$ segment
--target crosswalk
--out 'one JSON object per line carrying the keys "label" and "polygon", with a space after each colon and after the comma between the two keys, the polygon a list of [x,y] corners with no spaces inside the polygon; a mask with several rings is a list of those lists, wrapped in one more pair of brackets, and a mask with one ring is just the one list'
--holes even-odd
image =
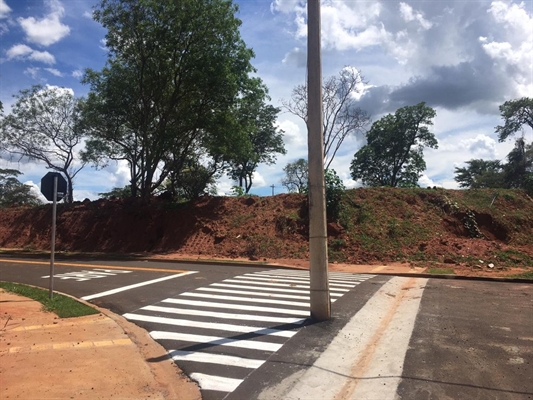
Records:
{"label": "crosswalk", "polygon": [[[198,382],[204,399],[221,399],[237,388],[248,375],[263,364],[271,354],[277,351],[296,333],[309,316],[309,272],[278,269],[244,274],[199,288],[142,308],[133,313],[123,314],[128,320],[141,322],[149,328],[151,337],[159,342],[168,350],[170,357],[194,380]],[[374,276],[366,274],[334,273],[329,272],[331,301],[335,302],[357,285]]]}

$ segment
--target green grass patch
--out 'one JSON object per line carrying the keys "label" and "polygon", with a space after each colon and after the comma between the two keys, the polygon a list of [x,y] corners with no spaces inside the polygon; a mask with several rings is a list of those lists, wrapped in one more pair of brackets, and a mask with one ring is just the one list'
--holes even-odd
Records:
{"label": "green grass patch", "polygon": [[450,268],[438,268],[432,267],[428,269],[428,273],[430,274],[439,275],[452,275],[454,274],[454,270]]}
{"label": "green grass patch", "polygon": [[39,302],[43,305],[44,310],[53,312],[61,318],[68,318],[96,314],[100,312],[93,308],[79,302],[69,297],[55,293],[54,292],[53,299],[49,299],[49,291],[47,290],[16,283],[0,282],[0,287],[8,292],[9,292],[30,298]]}
{"label": "green grass patch", "polygon": [[530,271],[526,272],[518,274],[510,275],[510,278],[527,279],[533,279],[533,271]]}

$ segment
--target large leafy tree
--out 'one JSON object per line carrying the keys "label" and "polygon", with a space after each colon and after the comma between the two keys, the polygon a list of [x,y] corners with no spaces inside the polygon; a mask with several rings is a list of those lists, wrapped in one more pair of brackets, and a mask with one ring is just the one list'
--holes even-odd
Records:
{"label": "large leafy tree", "polygon": [[31,187],[20,182],[17,178],[21,173],[20,171],[12,169],[0,169],[0,207],[5,207],[15,205],[28,205],[32,206],[42,204],[37,195],[31,191]]}
{"label": "large leafy tree", "polygon": [[505,184],[503,170],[504,167],[499,160],[493,160],[473,159],[466,162],[467,166],[465,167],[455,167],[455,173],[456,175],[454,179],[458,182],[461,188],[470,188],[474,189],[481,188],[498,188],[505,187]]}
{"label": "large leafy tree", "polygon": [[240,21],[235,16],[238,7],[229,0],[102,0],[93,15],[107,30],[106,45],[109,50],[107,64],[101,72],[87,70],[84,81],[92,87],[84,111],[84,124],[92,129],[86,158],[98,165],[105,165],[109,159],[126,160],[130,167],[132,195],[148,198],[172,172],[185,170],[191,154],[202,154],[206,157],[213,155],[215,167],[225,162],[219,149],[232,147],[228,144],[236,139],[231,110],[252,69],[250,62],[253,52],[246,47],[239,34]]}
{"label": "large leafy tree", "polygon": [[523,138],[518,138],[515,143],[515,146],[507,156],[508,163],[504,167],[504,177],[507,187],[514,188],[522,188],[532,192],[533,188],[533,144],[527,144]]}
{"label": "large leafy tree", "polygon": [[283,132],[276,127],[275,123],[279,109],[266,103],[269,99],[266,88],[258,79],[250,79],[246,89],[237,103],[234,111],[238,128],[241,133],[241,151],[231,161],[230,175],[247,194],[253,185],[253,175],[258,165],[264,163],[268,165],[274,163],[276,159],[276,154],[286,154],[283,139]]}
{"label": "large leafy tree", "polygon": [[8,151],[13,154],[33,160],[43,162],[47,168],[62,173],[66,176],[68,193],[65,199],[70,204],[73,200],[73,181],[75,177],[85,164],[80,158],[78,152],[85,136],[83,131],[78,124],[80,112],[80,101],[74,97],[71,90],[52,86],[45,86],[36,85],[28,89],[23,90],[16,96],[17,100],[10,113],[2,121],[0,125],[0,132],[1,140]]}
{"label": "large leafy tree", "polygon": [[306,159],[301,158],[296,161],[292,163],[288,163],[283,169],[285,173],[285,177],[281,181],[282,186],[286,187],[289,192],[306,193],[308,186],[308,163]]}
{"label": "large leafy tree", "polygon": [[501,116],[504,120],[504,125],[495,127],[500,142],[505,141],[508,137],[513,135],[521,129],[523,125],[526,125],[533,129],[533,98],[523,97],[523,98],[508,101],[499,107]]}
{"label": "large leafy tree", "polygon": [[[365,82],[359,71],[352,67],[346,67],[336,76],[332,76],[324,80],[322,92],[323,118],[324,152],[325,170],[329,167],[341,145],[347,136],[362,132],[370,120],[368,114],[357,106],[357,96],[361,91]],[[307,93],[308,94],[307,84],[296,86],[293,90],[290,101],[283,100],[282,104],[289,112],[301,118],[307,123],[308,105]]]}
{"label": "large leafy tree", "polygon": [[433,124],[432,120],[436,114],[435,110],[422,102],[416,105],[403,107],[397,110],[394,115],[390,114],[373,123],[371,129],[366,133],[367,143],[355,155],[350,167],[353,180],[361,179],[364,185],[373,186],[408,187],[416,186],[419,179],[426,166],[423,156],[423,147],[438,148],[438,141],[428,127]]}

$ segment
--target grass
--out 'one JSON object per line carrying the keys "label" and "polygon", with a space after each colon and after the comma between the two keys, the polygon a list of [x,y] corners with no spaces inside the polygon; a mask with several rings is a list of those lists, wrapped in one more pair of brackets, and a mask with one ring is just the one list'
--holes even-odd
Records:
{"label": "grass", "polygon": [[523,273],[511,275],[508,277],[512,278],[527,279],[533,279],[533,271],[529,271]]}
{"label": "grass", "polygon": [[96,314],[100,312],[95,309],[66,296],[54,293],[53,299],[49,299],[49,292],[46,290],[21,284],[16,283],[0,282],[0,288],[12,293],[33,299],[41,303],[45,311],[53,312],[61,318],[68,318]]}
{"label": "grass", "polygon": [[436,268],[432,267],[428,269],[428,273],[430,274],[437,275],[452,275],[454,274],[454,270],[451,268]]}

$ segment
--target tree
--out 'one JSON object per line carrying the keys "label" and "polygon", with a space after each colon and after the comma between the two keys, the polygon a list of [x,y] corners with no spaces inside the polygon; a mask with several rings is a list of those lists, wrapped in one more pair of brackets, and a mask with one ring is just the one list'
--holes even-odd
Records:
{"label": "tree", "polygon": [[217,150],[231,147],[229,138],[236,143],[231,118],[232,109],[253,67],[249,62],[254,53],[246,47],[239,34],[240,21],[235,16],[238,7],[227,0],[186,0],[182,1],[156,0],[102,0],[93,17],[107,29],[106,45],[109,50],[107,64],[101,72],[87,70],[83,81],[92,87],[84,111],[84,124],[90,128],[91,137],[85,157],[96,165],[103,166],[110,160],[126,160],[130,167],[132,195],[146,198],[163,183],[171,172],[184,170],[191,154],[203,154],[206,158],[215,153],[215,164],[225,162]]}
{"label": "tree", "polygon": [[126,185],[126,186],[122,188],[118,187],[114,187],[111,191],[108,192],[98,193],[98,196],[105,199],[110,199],[115,198],[122,199],[126,198],[131,197],[131,189],[130,185]]}
{"label": "tree", "polygon": [[[323,83],[322,101],[323,107],[324,156],[325,169],[329,168],[331,163],[346,137],[361,132],[370,121],[368,114],[357,106],[357,96],[365,82],[359,71],[352,67],[344,67],[338,76],[332,76],[326,79]],[[301,118],[307,123],[307,89],[307,84],[294,87],[290,101],[283,100],[282,104],[289,112]]]}
{"label": "tree", "polygon": [[308,161],[302,158],[292,163],[288,163],[283,169],[286,175],[281,181],[282,186],[286,187],[289,192],[306,193],[308,186]]}
{"label": "tree", "polygon": [[499,107],[501,116],[504,120],[504,125],[495,127],[500,142],[505,141],[509,136],[513,135],[521,129],[523,125],[527,125],[533,129],[533,98],[523,97],[523,98],[508,101]]}
{"label": "tree", "polygon": [[533,187],[532,185],[533,181],[533,144],[527,145],[522,137],[516,140],[515,146],[507,156],[508,163],[504,167],[504,179],[507,187],[514,188],[522,188],[530,191]]}
{"label": "tree", "polygon": [[454,179],[458,182],[461,188],[469,188],[473,189],[484,188],[500,188],[505,187],[505,183],[503,171],[504,166],[497,160],[471,159],[465,163],[469,166],[460,168],[456,167],[455,172],[456,175]]}
{"label": "tree", "polygon": [[12,169],[0,169],[0,208],[13,205],[28,205],[32,206],[42,204],[36,194],[33,193],[30,186],[21,183],[17,178],[21,173],[20,171]]}
{"label": "tree", "polygon": [[78,125],[80,100],[75,99],[71,90],[52,86],[45,86],[36,85],[29,89],[23,90],[16,96],[17,100],[10,114],[3,119],[0,125],[0,136],[8,151],[21,157],[27,157],[31,160],[37,160],[45,163],[47,168],[64,174],[67,179],[67,195],[64,200],[71,204],[73,200],[73,180],[86,163],[80,160],[77,149],[82,143],[85,135]]}
{"label": "tree", "polygon": [[249,193],[253,183],[253,175],[258,165],[262,163],[269,165],[274,163],[276,159],[276,154],[286,154],[283,141],[283,131],[276,128],[275,123],[279,109],[265,103],[269,99],[266,87],[257,79],[251,79],[247,89],[243,96],[236,104],[235,117],[242,134],[241,145],[245,145],[241,151],[231,162],[230,177],[238,182],[239,186],[244,188],[245,193]]}
{"label": "tree", "polygon": [[432,119],[436,116],[436,111],[422,102],[414,106],[408,106],[398,109],[394,115],[390,114],[373,123],[371,129],[366,133],[367,143],[355,155],[351,165],[351,174],[354,180],[361,179],[364,185],[373,186],[408,187],[418,186],[418,180],[426,167],[423,155],[423,147],[438,148],[438,143],[434,134],[428,130],[428,126],[433,124]]}

